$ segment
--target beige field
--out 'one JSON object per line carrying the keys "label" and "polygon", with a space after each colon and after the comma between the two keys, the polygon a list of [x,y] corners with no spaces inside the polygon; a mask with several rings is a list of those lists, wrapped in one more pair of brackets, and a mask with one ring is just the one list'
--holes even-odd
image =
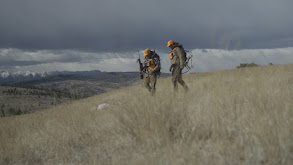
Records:
{"label": "beige field", "polygon": [[[274,66],[257,67],[204,73],[187,74],[183,77],[190,89],[189,93],[184,94],[183,88],[179,86],[179,93],[174,95],[170,78],[159,78],[157,85],[157,94],[152,98],[142,84],[113,91],[85,99],[66,105],[60,105],[51,109],[41,111],[31,114],[4,118],[0,118],[0,164],[102,164],[125,164],[148,165],[155,164],[170,165],[174,164],[182,165],[187,164],[198,165],[205,164],[230,165],[245,164],[249,165],[264,164],[272,165],[276,164],[293,165],[293,65],[278,65]],[[111,105],[103,109],[97,109],[98,104],[106,103]]]}

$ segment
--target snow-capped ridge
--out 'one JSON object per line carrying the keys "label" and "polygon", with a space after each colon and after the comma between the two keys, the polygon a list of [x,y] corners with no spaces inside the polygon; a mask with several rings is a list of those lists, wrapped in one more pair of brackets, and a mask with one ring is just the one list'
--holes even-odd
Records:
{"label": "snow-capped ridge", "polygon": [[47,72],[41,72],[25,71],[11,72],[5,71],[1,71],[0,74],[0,78],[7,78],[11,77],[9,78],[25,77],[45,77],[49,75],[49,73]]}
{"label": "snow-capped ridge", "polygon": [[10,76],[10,73],[7,71],[1,71],[0,74],[1,79],[2,78],[6,78]]}
{"label": "snow-capped ridge", "polygon": [[33,71],[20,71],[14,72],[4,71],[0,71],[0,84],[15,83],[17,83],[25,81],[34,80],[44,78],[51,76],[62,75],[70,75],[74,74],[81,75],[93,75],[101,73],[101,71],[97,70],[93,70],[91,71],[55,71],[49,72],[43,71],[39,72]]}

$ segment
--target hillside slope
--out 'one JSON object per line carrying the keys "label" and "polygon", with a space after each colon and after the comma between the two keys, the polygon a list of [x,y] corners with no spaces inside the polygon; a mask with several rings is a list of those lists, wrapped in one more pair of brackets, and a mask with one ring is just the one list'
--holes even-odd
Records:
{"label": "hillside slope", "polygon": [[[188,74],[183,77],[191,90],[185,95],[181,86],[178,94],[174,96],[170,78],[159,79],[157,85],[157,94],[152,98],[142,84],[113,91],[74,102],[70,104],[57,106],[51,109],[25,115],[4,118],[0,118],[0,164],[147,164],[273,164],[280,164],[291,165],[293,161],[293,65],[258,67],[203,73]],[[97,106],[104,103],[110,104],[105,109],[97,109]]]}
{"label": "hillside slope", "polygon": [[[102,72],[98,74],[81,75],[77,74],[59,75],[53,76],[38,80],[23,82],[22,85],[26,85],[33,86],[40,88],[49,89],[59,91],[73,95],[77,95],[80,97],[88,97],[103,93],[108,92],[114,89],[118,89],[122,87],[130,86],[136,84],[142,81],[138,78],[138,72]],[[161,74],[165,77],[170,75],[169,74],[163,73]]]}
{"label": "hillside slope", "polygon": [[42,89],[32,88],[27,88],[8,86],[0,86],[0,117],[5,117],[13,115],[18,115],[30,113],[40,110],[50,108],[58,104],[71,102],[71,100],[74,100],[73,97],[68,94],[56,91]]}

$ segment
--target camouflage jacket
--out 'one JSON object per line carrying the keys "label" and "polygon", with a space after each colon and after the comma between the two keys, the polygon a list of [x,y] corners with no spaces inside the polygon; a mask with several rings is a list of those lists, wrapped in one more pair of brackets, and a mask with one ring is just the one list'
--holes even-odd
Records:
{"label": "camouflage jacket", "polygon": [[154,73],[159,73],[161,68],[160,63],[160,58],[158,54],[154,52],[152,52],[152,54],[150,58],[146,57],[148,56],[145,57],[143,65],[144,65],[144,69],[145,73],[149,73],[151,70],[153,74]]}

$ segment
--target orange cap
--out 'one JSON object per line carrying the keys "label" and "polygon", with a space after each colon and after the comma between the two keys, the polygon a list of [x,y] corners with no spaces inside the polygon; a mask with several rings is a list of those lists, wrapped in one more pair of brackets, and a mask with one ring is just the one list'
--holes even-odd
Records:
{"label": "orange cap", "polygon": [[167,44],[167,47],[171,47],[169,46],[171,45],[175,42],[173,40],[169,40]]}
{"label": "orange cap", "polygon": [[144,51],[144,56],[145,56],[151,53],[151,50],[148,48],[147,47]]}

